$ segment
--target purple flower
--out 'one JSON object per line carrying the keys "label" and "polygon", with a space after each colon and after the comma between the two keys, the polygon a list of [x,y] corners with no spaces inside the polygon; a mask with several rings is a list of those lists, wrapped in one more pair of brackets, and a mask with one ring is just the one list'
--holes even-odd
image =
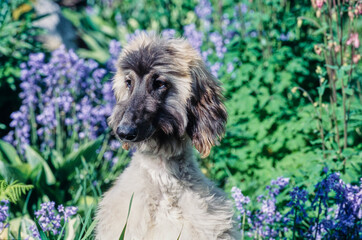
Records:
{"label": "purple flower", "polygon": [[236,187],[231,188],[232,196],[233,197],[237,208],[241,214],[244,214],[246,212],[244,206],[248,204],[250,201],[249,197],[245,197],[242,193],[240,189]]}
{"label": "purple flower", "polygon": [[176,31],[173,29],[166,29],[162,31],[162,36],[167,39],[170,39],[175,37]]}
{"label": "purple flower", "polygon": [[305,204],[307,200],[308,192],[305,190],[298,188],[300,187],[295,187],[290,193],[290,197],[291,199],[287,206],[291,207],[291,210],[287,213],[286,217],[287,216],[291,215],[297,218],[295,220],[297,224],[300,224],[304,218],[305,219],[308,216],[305,208]]}
{"label": "purple flower", "polygon": [[109,45],[109,52],[111,56],[109,60],[108,60],[106,64],[108,69],[115,73],[116,69],[116,63],[120,53],[121,53],[121,45],[119,41],[115,40],[111,40],[110,44]]}
{"label": "purple flower", "polygon": [[200,0],[199,4],[195,7],[195,12],[197,16],[201,19],[203,19],[207,20],[211,15],[213,10],[210,1],[206,0]]}
{"label": "purple flower", "polygon": [[37,227],[35,226],[37,225],[31,225],[29,228],[30,232],[31,230],[31,235],[33,238],[38,240],[39,238],[40,240],[40,234]]}
{"label": "purple flower", "polygon": [[222,65],[220,62],[217,62],[213,64],[210,68],[211,73],[216,77],[218,77],[218,72]]}
{"label": "purple flower", "polygon": [[189,24],[191,25],[186,25],[184,28],[184,35],[188,40],[193,48],[199,51],[201,50],[201,46],[203,41],[203,33],[196,30],[196,28],[195,24]]}
{"label": "purple flower", "polygon": [[234,69],[234,65],[232,63],[228,63],[227,66],[227,73],[231,73]]}
{"label": "purple flower", "polygon": [[9,201],[7,200],[1,200],[0,203],[0,233],[6,228],[8,227],[8,224],[6,223],[7,219],[9,216],[9,205],[8,207]]}
{"label": "purple flower", "polygon": [[[262,195],[258,196],[257,200],[261,203],[261,209],[251,212],[245,209],[246,206],[250,201],[249,197],[244,197],[239,188],[233,187],[232,192],[232,197],[234,198],[237,208],[242,215],[246,214],[246,219],[248,223],[249,230],[245,233],[251,237],[255,236],[259,236],[268,239],[274,239],[278,237],[282,232],[287,232],[289,229],[286,227],[289,220],[287,217],[283,217],[277,209],[276,204],[276,197],[280,192],[280,190],[286,187],[289,182],[289,178],[280,177],[276,180],[271,180],[271,186],[266,187],[268,191],[269,189],[269,194],[266,196]],[[241,220],[240,215],[237,219]],[[278,189],[278,191],[274,190]]]}
{"label": "purple flower", "polygon": [[[57,132],[61,129],[63,141],[73,136],[74,131],[78,133],[82,133],[78,139],[81,142],[87,139],[91,140],[106,132],[107,124],[106,119],[111,113],[115,100],[112,91],[111,82],[103,82],[107,73],[106,69],[99,68],[99,64],[93,60],[82,59],[72,50],[67,51],[64,46],[52,52],[48,61],[43,53],[31,54],[27,63],[21,64],[21,92],[19,96],[22,100],[22,104],[19,110],[11,114],[11,121],[10,126],[14,129],[4,138],[15,146],[19,146],[20,153],[24,154],[24,147],[31,142],[33,144],[40,144],[39,148],[42,151],[56,147]],[[108,71],[114,71],[114,66],[121,49],[119,42],[115,41],[111,41],[109,49],[111,54],[111,58],[107,64],[109,67]]]}
{"label": "purple flower", "polygon": [[288,41],[290,38],[290,32],[286,33],[288,34],[281,33],[280,37],[278,38],[282,41]]}
{"label": "purple flower", "polygon": [[227,50],[225,46],[224,45],[222,36],[218,33],[216,32],[212,32],[214,33],[210,33],[209,38],[212,43],[213,41],[214,47],[215,45],[216,54],[219,58],[223,58],[224,56],[224,54]]}
{"label": "purple flower", "polygon": [[[69,218],[70,217],[76,214],[78,208],[74,207],[70,207],[64,208],[63,205],[59,205],[58,208],[58,214],[55,209],[55,204],[56,203],[52,202],[41,203],[41,209],[35,212],[35,215],[42,230],[42,231],[46,232],[50,232],[54,235],[58,235],[59,234],[62,227],[62,222],[67,222]],[[34,232],[35,231],[33,227],[32,232]]]}

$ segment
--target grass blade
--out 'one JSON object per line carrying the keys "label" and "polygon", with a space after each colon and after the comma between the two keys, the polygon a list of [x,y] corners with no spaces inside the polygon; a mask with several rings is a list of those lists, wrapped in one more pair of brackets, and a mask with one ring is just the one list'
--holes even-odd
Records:
{"label": "grass blade", "polygon": [[133,193],[130,200],[129,208],[127,217],[125,226],[124,227],[120,236],[119,240],[124,240],[126,228],[127,226],[128,220],[130,213],[133,199],[134,195],[134,193]]}

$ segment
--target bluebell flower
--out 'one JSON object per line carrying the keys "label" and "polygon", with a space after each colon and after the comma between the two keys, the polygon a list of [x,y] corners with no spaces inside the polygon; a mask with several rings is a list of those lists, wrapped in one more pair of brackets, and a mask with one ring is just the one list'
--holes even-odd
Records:
{"label": "bluebell flower", "polygon": [[108,60],[106,64],[108,69],[115,73],[116,69],[117,68],[115,68],[118,57],[122,50],[120,42],[115,40],[111,40],[110,44],[109,45],[109,52],[111,56],[109,60]]}
{"label": "bluebell flower", "polygon": [[[105,83],[103,82],[107,72],[106,69],[99,68],[99,64],[93,60],[82,59],[72,50],[67,51],[64,46],[52,52],[49,60],[47,61],[43,53],[30,54],[28,62],[21,64],[21,92],[19,95],[22,100],[22,104],[19,110],[11,114],[11,121],[10,126],[14,129],[4,138],[15,146],[20,146],[19,153],[24,154],[24,148],[35,136],[36,142],[31,142],[34,144],[40,143],[40,151],[51,148],[56,147],[56,129],[62,126],[70,126],[66,128],[62,128],[64,138],[72,136],[74,131],[79,133],[79,139],[95,139],[100,135],[104,133],[107,126],[107,117],[111,115],[112,108],[115,102],[110,81]],[[116,60],[121,50],[120,44],[116,41],[111,41],[110,48],[111,57],[108,71],[113,71]],[[35,115],[35,123],[31,123],[31,114]],[[36,126],[35,131],[32,131],[32,126]]]}
{"label": "bluebell flower", "polygon": [[197,16],[201,19],[205,19],[205,20],[209,19],[213,11],[212,6],[209,0],[200,0],[199,4],[195,7],[195,12]]}
{"label": "bluebell flower", "polygon": [[31,235],[34,239],[39,240],[40,240],[40,234],[38,228],[37,229],[36,225],[31,225],[29,228],[30,232],[31,230]]}
{"label": "bluebell flower", "polygon": [[0,233],[6,228],[8,227],[8,223],[6,223],[7,220],[9,216],[9,205],[8,207],[9,201],[7,200],[1,200],[0,203]]}
{"label": "bluebell flower", "polygon": [[196,28],[195,24],[192,24],[184,26],[184,35],[188,40],[193,48],[199,51],[200,53],[203,40],[203,33],[196,30]]}
{"label": "bluebell flower", "polygon": [[290,32],[286,33],[288,34],[282,33],[281,32],[279,39],[282,41],[288,41],[290,38]]}
{"label": "bluebell flower", "polygon": [[[43,232],[50,232],[55,236],[59,234],[62,227],[65,222],[67,222],[70,217],[76,214],[77,210],[77,208],[72,206],[64,208],[64,206],[63,205],[59,205],[57,209],[59,209],[57,213],[55,207],[55,202],[47,202],[41,204],[41,209],[35,212],[35,215],[41,228]],[[32,226],[30,230],[34,233],[36,233],[35,228]]]}
{"label": "bluebell flower", "polygon": [[232,63],[228,63],[227,66],[227,73],[229,73],[233,72],[234,68],[234,65]]}
{"label": "bluebell flower", "polygon": [[222,64],[221,62],[218,62],[214,63],[212,66],[211,64],[210,70],[213,76],[214,75],[216,77],[218,77],[218,72],[220,69],[222,65]]}
{"label": "bluebell flower", "polygon": [[249,197],[245,197],[242,193],[240,189],[236,187],[233,187],[231,190],[232,196],[235,202],[237,208],[240,213],[243,214],[246,212],[245,207],[250,201]]}
{"label": "bluebell flower", "polygon": [[224,44],[222,36],[218,33],[216,32],[212,32],[214,33],[210,33],[209,36],[210,41],[214,44],[216,52],[216,54],[219,58],[223,58],[225,53],[227,50]]}
{"label": "bluebell flower", "polygon": [[[299,224],[308,216],[306,211],[306,207],[305,205],[307,200],[308,192],[305,190],[298,187],[295,187],[290,193],[290,197],[291,199],[287,206],[292,208],[291,209],[286,215],[287,216],[297,217],[296,218],[295,220],[297,224]],[[295,216],[296,210],[297,212],[297,216]]]}
{"label": "bluebell flower", "polygon": [[162,34],[163,37],[167,39],[174,38],[176,33],[177,32],[173,29],[167,29],[163,30],[161,34]]}

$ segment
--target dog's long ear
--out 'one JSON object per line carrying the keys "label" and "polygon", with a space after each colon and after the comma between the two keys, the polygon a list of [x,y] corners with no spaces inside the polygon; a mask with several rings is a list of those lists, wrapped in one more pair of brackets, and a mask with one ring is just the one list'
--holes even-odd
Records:
{"label": "dog's long ear", "polygon": [[225,126],[227,119],[227,115],[225,107],[222,102],[223,98],[218,80],[207,70],[202,60],[199,58],[192,61],[191,62],[189,67],[192,80],[192,93],[188,105],[188,119],[187,134],[191,137],[193,144],[197,150],[201,153],[202,157],[207,157],[209,154],[212,146],[218,144],[219,140],[223,135],[225,131]]}

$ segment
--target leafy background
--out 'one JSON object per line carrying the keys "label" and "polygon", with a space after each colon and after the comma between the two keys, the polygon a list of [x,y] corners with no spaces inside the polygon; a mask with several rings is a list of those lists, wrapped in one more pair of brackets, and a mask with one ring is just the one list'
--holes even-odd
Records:
{"label": "leafy background", "polygon": [[[54,75],[57,83],[67,81],[92,82],[94,72],[101,69],[106,71],[100,77],[97,97],[102,99],[88,104],[91,109],[101,106],[108,106],[112,101],[104,91],[114,71],[112,64],[119,50],[133,34],[143,30],[186,37],[201,54],[214,75],[223,83],[226,107],[229,115],[226,134],[219,146],[214,147],[209,158],[199,160],[202,171],[229,194],[233,186],[240,188],[244,194],[255,200],[272,180],[282,176],[290,179],[290,183],[278,198],[278,206],[285,206],[292,187],[298,186],[311,192],[309,199],[312,203],[316,184],[329,173],[339,172],[346,183],[358,185],[362,174],[362,146],[361,61],[352,64],[352,57],[361,54],[361,47],[350,48],[346,45],[351,33],[356,33],[359,40],[362,32],[362,23],[358,7],[362,5],[359,1],[350,1],[352,11],[345,5],[338,9],[345,13],[338,21],[334,16],[335,12],[326,1],[322,7],[313,6],[317,1],[256,0],[252,1],[189,1],[173,0],[113,1],[109,0],[67,1],[55,1],[60,7],[62,15],[72,23],[76,36],[74,53],[64,49],[60,52],[71,59],[73,53],[77,55],[76,63],[85,64],[82,59],[92,59],[98,64],[77,81],[68,76],[65,80]],[[58,93],[57,87],[45,86],[46,74],[23,75],[32,67],[40,69],[56,60],[54,52],[41,43],[38,36],[47,34],[46,30],[35,26],[34,22],[47,16],[36,14],[33,1],[18,0],[12,1],[4,0],[0,6],[0,80],[1,136],[5,141],[0,141],[0,178],[9,184],[15,180],[19,183],[33,185],[32,189],[12,201],[10,229],[6,234],[16,236],[21,232],[31,233],[23,227],[31,224],[36,217],[34,212],[42,202],[53,201],[58,205],[77,206],[79,215],[65,228],[82,229],[74,236],[66,235],[70,238],[86,239],[94,226],[91,218],[101,195],[128,164],[130,154],[120,149],[104,124],[107,114],[102,115],[97,123],[89,123],[89,131],[98,128],[92,136],[80,137],[83,130],[71,127],[82,121],[76,110],[68,112],[75,122],[70,126],[66,125],[62,116],[54,117],[57,122],[52,128],[39,122],[36,116],[41,115],[46,100],[39,98],[31,107],[20,93],[25,92],[24,82],[30,82],[31,76],[39,76],[34,83],[43,95],[48,88]],[[347,64],[326,62],[332,44],[339,28],[345,30],[341,40],[345,50],[333,53],[340,54]],[[90,93],[79,93],[69,102],[73,106],[85,106],[82,100]],[[52,139],[45,139],[36,134],[41,128],[48,129]],[[28,106],[20,121],[15,119],[13,112],[22,113],[21,106]],[[58,71],[71,71],[72,67],[67,68],[61,65]],[[32,57],[43,56],[35,66]],[[335,89],[330,84],[333,77],[337,79]],[[258,202],[253,200],[253,210],[258,208]],[[344,112],[343,103],[347,104],[348,111]],[[325,53],[317,52],[319,45]],[[293,237],[287,233],[281,237]],[[45,234],[42,238],[54,236]],[[361,226],[361,216],[357,225]],[[312,225],[307,220],[304,225]],[[346,117],[348,124],[345,128]]]}

